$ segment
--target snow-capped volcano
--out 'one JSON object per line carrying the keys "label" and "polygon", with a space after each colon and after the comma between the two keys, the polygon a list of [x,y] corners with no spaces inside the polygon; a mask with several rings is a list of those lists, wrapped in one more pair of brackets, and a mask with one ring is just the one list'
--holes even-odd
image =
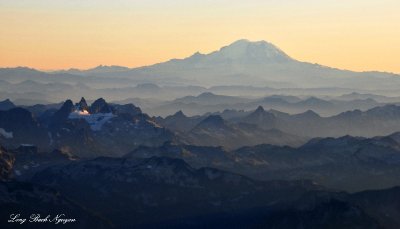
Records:
{"label": "snow-capped volcano", "polygon": [[227,46],[223,47],[218,51],[216,51],[207,55],[210,58],[223,60],[221,59],[252,61],[262,62],[266,63],[283,62],[291,61],[292,59],[284,52],[274,45],[268,42],[264,41],[260,41],[252,42],[246,39],[242,39],[235,42]]}
{"label": "snow-capped volcano", "polygon": [[[350,87],[367,89],[381,87],[379,88],[395,87],[392,85],[400,85],[400,79],[393,74],[374,72],[355,72],[327,67],[315,64],[299,61],[291,57],[279,48],[273,44],[265,41],[257,41],[253,42],[245,39],[241,39],[208,54],[202,54],[198,52],[184,59],[173,59],[166,62],[144,67],[133,69],[121,75],[129,76],[146,76],[146,79],[151,80],[155,83],[162,81],[175,82],[188,84],[205,86],[226,85],[251,85],[277,87],[342,87],[346,88]],[[381,81],[383,77],[386,81]]]}
{"label": "snow-capped volcano", "polygon": [[[328,67],[317,64],[299,61],[292,57],[273,44],[265,41],[252,41],[241,39],[208,54],[195,53],[187,58],[179,59],[172,59],[168,61],[148,66],[133,68],[114,66],[101,66],[84,71],[68,71],[45,73],[28,69],[0,69],[0,79],[5,80],[16,81],[36,79],[41,79],[47,82],[53,81],[68,82],[79,85],[86,83],[99,84],[103,87],[111,87],[140,84],[165,86],[169,85],[179,85],[204,86],[208,87],[224,85],[239,85],[284,88],[346,88],[366,90],[397,90],[400,86],[400,75],[380,72],[357,72]],[[54,77],[56,73],[61,77]]]}
{"label": "snow-capped volcano", "polygon": [[283,63],[292,61],[294,60],[277,47],[269,42],[263,41],[252,42],[246,39],[242,39],[235,42],[218,50],[208,54],[202,54],[198,52],[187,58],[182,60],[191,63],[201,64],[223,63],[251,64],[260,64]]}

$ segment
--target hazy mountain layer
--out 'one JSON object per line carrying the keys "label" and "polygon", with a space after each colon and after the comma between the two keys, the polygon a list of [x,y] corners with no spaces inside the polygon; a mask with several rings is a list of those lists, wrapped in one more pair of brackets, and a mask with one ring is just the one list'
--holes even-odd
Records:
{"label": "hazy mountain layer", "polygon": [[[132,69],[127,69],[115,66],[107,67],[101,66],[97,68],[86,71],[79,72],[79,74],[89,76],[95,76],[106,78],[110,76],[143,79],[143,78],[153,83],[166,82],[178,84],[211,86],[232,84],[235,85],[260,85],[277,87],[339,87],[365,89],[394,89],[399,87],[400,79],[397,75],[388,73],[370,72],[355,72],[326,67],[321,65],[302,62],[296,60],[290,57],[277,47],[270,43],[263,41],[252,42],[247,40],[239,40],[229,45],[224,47],[219,50],[208,54],[204,54],[196,53],[188,58],[180,59],[173,59],[166,62],[144,67]],[[67,71],[67,73],[76,73],[76,71]]]}
{"label": "hazy mountain layer", "polygon": [[102,97],[117,101],[133,98],[173,99],[189,95],[194,96],[204,92],[211,92],[224,95],[263,96],[268,94],[315,95],[333,95],[348,94],[355,91],[364,94],[399,95],[400,78],[396,74],[377,72],[355,72],[337,69],[314,64],[297,61],[272,44],[264,41],[252,42],[245,40],[239,40],[217,51],[207,54],[197,53],[187,58],[181,59],[173,59],[166,62],[144,67],[132,68],[117,66],[100,66],[87,70],[79,70],[75,69],[52,72],[45,72],[23,67],[0,69],[0,100],[9,98],[17,104],[30,105],[38,103],[58,103],[66,98],[79,99],[78,95],[84,96],[90,100]]}
{"label": "hazy mountain layer", "polygon": [[[366,111],[356,110],[347,111],[336,115],[328,117],[323,117],[311,110],[301,113],[293,115],[275,110],[266,110],[260,106],[256,109],[252,111],[234,110],[226,110],[222,112],[207,114],[200,116],[189,117],[180,112],[165,118],[157,118],[158,122],[171,130],[188,133],[191,131],[205,119],[211,115],[216,115],[221,117],[224,121],[230,125],[243,126],[246,124],[255,126],[254,131],[258,128],[269,130],[275,129],[291,135],[306,137],[337,137],[347,135],[370,137],[390,134],[400,130],[400,107],[396,105],[387,105],[375,107]],[[214,127],[214,131],[208,131],[209,135],[217,134],[218,130]],[[321,101],[317,99],[311,99],[317,103]]]}

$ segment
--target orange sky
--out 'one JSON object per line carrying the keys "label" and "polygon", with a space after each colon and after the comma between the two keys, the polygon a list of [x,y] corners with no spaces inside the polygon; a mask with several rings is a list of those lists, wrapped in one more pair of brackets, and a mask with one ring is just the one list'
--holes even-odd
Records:
{"label": "orange sky", "polygon": [[197,51],[208,53],[241,38],[270,41],[296,59],[340,68],[360,71],[367,70],[387,71],[400,73],[400,0],[349,0],[345,1],[331,0],[209,0],[196,1],[192,0],[148,0],[144,1],[126,0],[17,0],[1,0],[0,5],[0,67],[28,66],[40,69],[90,68],[101,64],[108,65],[120,65],[132,67],[152,64],[174,58],[182,58],[190,55]]}

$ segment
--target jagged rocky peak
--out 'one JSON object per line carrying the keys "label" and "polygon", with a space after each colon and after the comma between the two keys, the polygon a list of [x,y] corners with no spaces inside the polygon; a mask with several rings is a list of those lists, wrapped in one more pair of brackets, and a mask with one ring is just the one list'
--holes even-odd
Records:
{"label": "jagged rocky peak", "polygon": [[72,100],[68,99],[69,100],[66,100],[62,106],[59,111],[62,111],[70,113],[70,112],[74,111],[74,106]]}
{"label": "jagged rocky peak", "polygon": [[105,65],[99,65],[99,66],[86,70],[87,72],[102,73],[117,71],[125,71],[129,70],[129,68],[121,66],[113,65],[109,66]]}
{"label": "jagged rocky peak", "polygon": [[100,98],[93,102],[89,109],[89,111],[91,114],[102,113],[111,113],[112,111],[112,109],[108,104],[103,98]]}
{"label": "jagged rocky peak", "polygon": [[77,112],[81,112],[79,113],[90,115],[88,114],[105,113],[111,113],[113,110],[111,106],[102,98],[100,98],[94,101],[90,107],[88,105],[84,97],[82,97],[80,101],[74,105],[72,100],[68,99],[64,103],[57,113],[60,113],[67,117],[70,113]]}
{"label": "jagged rocky peak", "polygon": [[8,99],[7,99],[3,101],[0,101],[0,110],[8,110],[16,107],[14,103],[13,103]]}
{"label": "jagged rocky peak", "polygon": [[103,125],[116,116],[114,111],[116,110],[112,107],[102,98],[96,100],[87,110],[82,108],[87,106],[86,102],[83,97],[80,102],[74,108],[67,116],[69,120],[85,120],[90,126],[93,131],[100,131]]}
{"label": "jagged rocky peak", "polygon": [[266,111],[265,110],[263,107],[264,106],[258,106],[256,110],[249,115],[249,117],[256,118],[260,118],[266,116],[271,117],[275,116],[273,114]]}
{"label": "jagged rocky peak", "polygon": [[205,128],[214,127],[218,127],[225,126],[225,120],[219,115],[211,115],[209,116],[197,125],[197,127],[207,127]]}
{"label": "jagged rocky peak", "polygon": [[53,119],[53,123],[57,123],[63,120],[67,119],[71,112],[73,112],[75,109],[74,105],[72,101],[73,100],[67,99],[69,100],[66,100],[60,109],[54,114]]}
{"label": "jagged rocky peak", "polygon": [[89,106],[88,106],[86,101],[84,97],[82,97],[79,103],[76,104],[77,109],[81,111],[87,111],[89,110]]}
{"label": "jagged rocky peak", "polygon": [[177,118],[177,117],[181,118],[180,117],[184,118],[188,117],[182,112],[184,111],[180,110],[173,115],[173,116]]}
{"label": "jagged rocky peak", "polygon": [[275,117],[274,113],[269,112],[265,111],[265,110],[262,106],[258,106],[257,109],[244,118],[245,122],[251,122],[249,123],[258,122],[272,121]]}
{"label": "jagged rocky peak", "polygon": [[263,106],[258,106],[256,110],[255,109],[254,113],[264,113],[265,112],[265,108],[264,110]]}
{"label": "jagged rocky peak", "polygon": [[296,116],[298,116],[306,118],[307,117],[312,118],[316,118],[320,117],[319,114],[318,114],[312,110],[308,110],[305,112],[301,113]]}
{"label": "jagged rocky peak", "polygon": [[202,93],[197,97],[202,98],[214,98],[216,95],[210,92],[205,92],[203,93]]}
{"label": "jagged rocky peak", "polygon": [[196,52],[191,56],[189,58],[193,60],[199,59],[200,58],[206,55],[204,54],[203,54],[198,51]]}

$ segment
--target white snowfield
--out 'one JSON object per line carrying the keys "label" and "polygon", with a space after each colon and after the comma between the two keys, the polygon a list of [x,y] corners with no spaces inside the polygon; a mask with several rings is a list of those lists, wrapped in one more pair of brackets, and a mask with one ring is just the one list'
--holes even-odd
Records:
{"label": "white snowfield", "polygon": [[9,139],[13,138],[13,132],[7,132],[5,129],[1,128],[0,129],[0,136],[2,136],[7,139]]}
{"label": "white snowfield", "polygon": [[100,131],[103,125],[112,118],[116,116],[115,115],[111,113],[103,113],[91,114],[87,111],[86,110],[82,111],[77,110],[69,114],[71,115],[67,118],[72,119],[84,119],[90,126],[93,131]]}

